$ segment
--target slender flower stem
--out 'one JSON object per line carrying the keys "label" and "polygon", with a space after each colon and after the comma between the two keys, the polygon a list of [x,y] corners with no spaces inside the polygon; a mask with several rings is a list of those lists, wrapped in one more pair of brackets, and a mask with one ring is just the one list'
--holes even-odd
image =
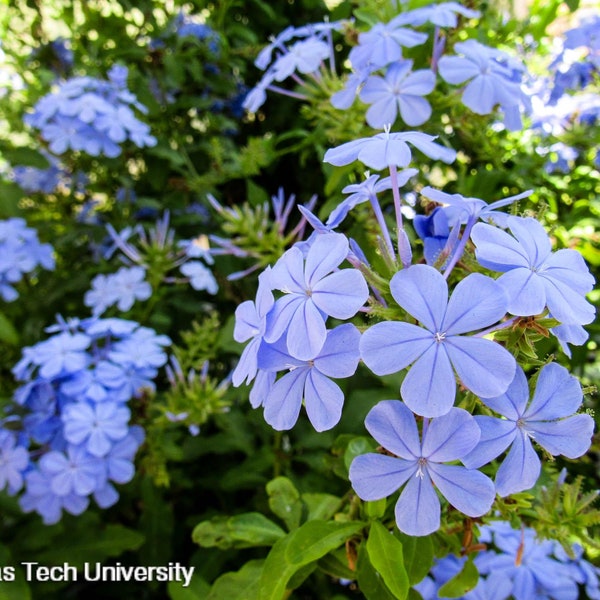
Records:
{"label": "slender flower stem", "polygon": [[397,175],[397,167],[390,163],[389,168],[396,217],[398,244],[398,254],[403,267],[403,268],[407,268],[411,265],[412,259],[412,251],[405,231],[403,226],[402,211],[401,213],[402,205],[399,190]]}
{"label": "slender flower stem", "polygon": [[382,233],[384,239],[387,246],[390,257],[393,259],[395,254],[392,240],[382,211],[379,202],[375,193],[369,194],[369,200],[374,213],[377,220]]}
{"label": "slender flower stem", "polygon": [[510,327],[514,325],[522,317],[514,316],[506,321],[497,325],[495,325],[477,333],[472,337],[483,337],[489,333],[505,329]]}
{"label": "slender flower stem", "polygon": [[301,100],[307,100],[308,98],[306,95],[291,91],[281,87],[273,85],[269,85],[266,89],[287,96]]}
{"label": "slender flower stem", "polygon": [[471,215],[468,220],[464,230],[460,241],[456,247],[451,259],[445,269],[443,275],[447,280],[452,270],[462,256],[467,243],[470,237],[470,233],[473,227],[479,218],[475,215]]}

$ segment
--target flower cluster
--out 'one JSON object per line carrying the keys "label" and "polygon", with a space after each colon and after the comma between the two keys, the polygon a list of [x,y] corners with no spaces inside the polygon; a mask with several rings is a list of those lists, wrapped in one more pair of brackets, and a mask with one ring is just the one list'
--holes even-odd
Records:
{"label": "flower cluster", "polygon": [[19,294],[14,285],[22,279],[24,274],[33,272],[38,266],[50,270],[54,269],[55,263],[53,256],[53,249],[50,244],[40,243],[36,231],[28,227],[24,219],[18,218],[12,218],[7,220],[0,221],[0,296],[4,300],[9,302],[17,299]]}
{"label": "flower cluster", "polygon": [[[549,454],[577,458],[589,449],[594,423],[588,414],[576,414],[584,400],[580,384],[563,367],[551,362],[539,371],[536,390],[530,403],[527,379],[512,353],[493,337],[494,332],[518,325],[520,319],[550,315],[559,325],[552,331],[568,353],[567,343],[580,344],[587,338],[583,326],[593,321],[596,309],[584,298],[595,282],[580,254],[570,248],[552,252],[552,243],[542,225],[533,218],[505,215],[497,209],[529,196],[530,191],[490,203],[425,187],[421,194],[439,204],[432,217],[423,217],[415,229],[428,240],[435,240],[424,249],[428,264],[415,264],[403,216],[399,189],[416,170],[396,171],[411,162],[410,143],[431,157],[451,162],[455,154],[419,132],[390,133],[388,128],[385,133],[349,142],[327,151],[324,160],[340,167],[358,160],[372,169],[389,169],[389,179],[368,178],[356,202],[342,201],[324,225],[306,209],[302,210],[316,230],[305,244],[297,244],[260,275],[256,301],[242,303],[236,312],[235,340],[249,342],[232,377],[234,385],[256,380],[249,398],[253,406],[263,405],[265,420],[277,429],[290,429],[296,422],[303,400],[310,420],[317,430],[328,429],[338,423],[345,398],[331,379],[352,376],[360,359],[376,376],[404,373],[399,400],[380,401],[369,413],[364,425],[385,451],[357,456],[350,466],[350,481],[362,500],[379,500],[404,487],[396,505],[397,528],[410,535],[425,536],[439,529],[441,508],[438,492],[454,507],[472,518],[488,513],[497,494],[504,496],[533,487],[540,474],[540,461],[529,440],[533,439]],[[354,206],[368,198],[382,235],[379,250],[386,251],[393,273],[385,287],[355,242],[351,249],[345,235],[331,232]],[[361,335],[352,323],[326,330],[326,318],[349,319],[362,307],[370,293],[361,270],[334,270],[346,259],[366,273],[372,289],[371,311],[381,305],[387,318],[369,326]],[[377,196],[391,190],[396,214],[397,254]],[[468,248],[481,270],[458,278],[452,273]],[[495,482],[478,470],[511,448],[496,472]],[[475,415],[457,406],[467,392],[477,399]],[[275,300],[274,289],[285,294]],[[276,372],[287,371],[276,380]]]}
{"label": "flower cluster", "polygon": [[[513,529],[508,522],[498,521],[481,527],[480,541],[488,545],[486,549],[475,556],[474,563],[480,575],[479,581],[474,589],[459,597],[465,600],[507,600],[511,598],[518,600],[529,600],[533,598],[556,600],[581,597],[580,591],[592,600],[600,598],[600,570],[583,557],[583,548],[574,544],[571,550],[574,557],[569,557],[563,548],[555,542],[538,539],[533,529],[524,526],[521,530]],[[429,575],[415,587],[424,600],[432,600],[446,597],[438,593],[441,587],[460,572],[468,558],[449,555],[436,561]]]}
{"label": "flower cluster", "polygon": [[118,250],[122,260],[131,266],[127,268],[120,268],[117,273],[109,275],[98,275],[92,282],[92,289],[87,292],[85,300],[86,305],[92,307],[95,315],[102,314],[106,309],[115,304],[120,311],[128,311],[136,300],[147,300],[152,294],[152,285],[146,279],[146,272],[152,273],[154,284],[164,280],[171,283],[179,280],[167,274],[176,267],[193,289],[214,294],[218,291],[218,285],[213,274],[206,265],[212,265],[214,261],[205,235],[189,240],[175,241],[175,231],[169,226],[170,214],[166,212],[147,232],[142,226],[124,228],[121,232],[117,232],[112,225],[107,225],[109,244],[103,252],[104,258],[110,258]]}
{"label": "flower cluster", "polygon": [[121,154],[121,144],[130,139],[137,147],[152,146],[156,145],[156,139],[150,133],[150,128],[136,117],[134,108],[143,113],[147,110],[127,88],[127,68],[122,66],[113,66],[108,74],[108,80],[101,80],[85,76],[72,78],[63,83],[54,91],[41,98],[35,106],[33,113],[26,115],[25,120],[27,124],[40,130],[41,136],[49,145],[49,150],[56,155],[60,155],[69,150],[81,151],[93,156],[102,155],[113,158]]}
{"label": "flower cluster", "polygon": [[[167,359],[164,348],[171,343],[169,338],[135,322],[119,319],[75,319],[67,321],[60,318],[57,324],[46,329],[53,335],[46,340],[23,350],[23,357],[13,369],[14,376],[23,384],[15,391],[15,404],[3,421],[1,444],[0,479],[14,495],[24,485],[20,503],[24,512],[37,511],[47,524],[58,522],[64,510],[72,514],[79,514],[87,508],[91,495],[100,507],[105,508],[117,502],[118,493],[112,484],[129,482],[134,474],[133,458],[144,437],[143,429],[130,423],[131,414],[127,402],[154,388],[153,380]],[[18,436],[12,431],[21,426]]]}
{"label": "flower cluster", "polygon": [[[393,124],[399,116],[409,126],[423,125],[430,118],[433,108],[424,97],[432,93],[437,85],[437,73],[447,83],[461,86],[463,104],[477,114],[491,114],[498,106],[503,111],[506,128],[516,130],[522,127],[520,111],[528,106],[528,100],[521,88],[526,69],[515,57],[472,39],[456,43],[454,49],[459,56],[444,55],[445,39],[442,29],[457,27],[459,17],[470,19],[479,17],[480,13],[454,2],[442,3],[403,12],[387,23],[377,23],[368,30],[357,33],[357,43],[347,55],[352,72],[345,78],[344,87],[334,93],[326,86],[321,86],[324,72],[329,68],[328,78],[336,78],[335,63],[330,36],[333,31],[351,27],[351,22],[313,24],[302,28],[288,27],[260,52],[255,64],[266,73],[245,100],[244,107],[254,113],[266,101],[266,91],[270,90],[307,101],[314,92],[301,75],[308,74],[316,85],[312,88],[324,88],[331,95],[331,103],[336,109],[347,110],[357,98],[369,106],[365,116],[366,121],[372,128],[382,128],[387,124]],[[428,41],[430,32],[416,29],[433,24],[433,55],[427,68],[413,70],[414,61],[404,56],[403,49],[423,45]],[[290,77],[302,88],[302,92],[284,89],[274,84]],[[284,44],[295,38],[301,38],[289,47]],[[280,52],[273,61],[273,52]]]}
{"label": "flower cluster", "polygon": [[[236,311],[235,340],[241,342],[251,340],[245,349],[232,377],[233,384],[249,383],[257,378],[250,398],[254,407],[263,406],[266,421],[278,430],[291,429],[297,421],[303,399],[310,420],[317,431],[329,430],[340,420],[344,399],[342,391],[330,378],[345,378],[355,373],[359,358],[358,345],[361,334],[350,322],[327,330],[327,318],[350,319],[364,306],[369,294],[367,283],[358,269],[338,267],[350,256],[349,242],[343,234],[326,233],[315,237],[305,253],[295,244],[276,263],[261,274],[256,301],[243,302]],[[272,295],[275,290],[284,293],[278,299]],[[285,372],[276,380],[276,373]]]}

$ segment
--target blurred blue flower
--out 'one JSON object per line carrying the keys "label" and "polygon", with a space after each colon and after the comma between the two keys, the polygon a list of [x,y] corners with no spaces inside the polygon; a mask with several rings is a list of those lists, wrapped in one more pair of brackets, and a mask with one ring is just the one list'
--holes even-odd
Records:
{"label": "blurred blue flower", "polygon": [[145,280],[146,270],[138,265],[131,267],[121,267],[116,273],[107,275],[97,275],[92,281],[92,289],[86,292],[84,299],[85,305],[93,308],[93,316],[98,316],[105,312],[108,308],[116,304],[119,311],[124,312],[130,310],[136,301],[143,301],[149,299],[152,294],[151,285]]}
{"label": "blurred blue flower", "polygon": [[396,524],[401,532],[414,536],[424,536],[439,530],[441,509],[436,489],[458,510],[472,517],[480,516],[489,511],[495,497],[493,482],[481,472],[453,464],[445,464],[463,458],[478,443],[480,431],[473,417],[463,409],[453,408],[444,415],[424,423],[421,443],[414,414],[401,402],[396,400],[385,400],[378,403],[367,415],[364,426],[382,447],[393,455],[369,453],[356,457],[351,464],[349,474],[352,486],[361,499],[369,501],[385,498],[404,486],[395,508]]}
{"label": "blurred blue flower", "polygon": [[23,487],[23,474],[29,466],[29,453],[26,448],[18,444],[17,437],[14,432],[3,429],[0,429],[0,490],[6,490],[11,495],[15,494]]}

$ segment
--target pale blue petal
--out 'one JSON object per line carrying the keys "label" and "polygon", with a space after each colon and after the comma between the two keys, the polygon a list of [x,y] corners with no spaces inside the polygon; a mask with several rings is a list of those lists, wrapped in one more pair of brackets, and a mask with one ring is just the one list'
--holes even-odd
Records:
{"label": "pale blue petal", "polygon": [[294,357],[300,360],[310,360],[316,357],[323,347],[327,333],[324,319],[313,301],[309,298],[299,306],[290,321],[286,338],[288,351]]}
{"label": "pale blue petal", "polygon": [[452,163],[456,158],[456,151],[450,148],[448,148],[434,142],[435,136],[431,136],[420,132],[404,132],[402,133],[395,134],[398,138],[410,143],[427,156],[435,160],[440,160],[448,164]]}
{"label": "pale blue petal", "polygon": [[365,420],[365,426],[374,439],[387,450],[400,457],[407,460],[417,460],[421,455],[421,446],[417,427],[414,415],[403,403],[397,400],[383,400],[371,409]]}
{"label": "pale blue petal", "polygon": [[497,413],[506,417],[515,422],[524,414],[529,398],[529,390],[526,376],[522,368],[517,365],[513,380],[505,393],[497,397],[484,398],[483,400],[486,405]]}
{"label": "pale blue petal", "polygon": [[410,126],[419,126],[426,122],[430,117],[432,113],[432,108],[428,101],[419,96],[406,94],[403,94],[397,98],[400,110],[400,114],[403,121]]}
{"label": "pale blue petal", "polygon": [[425,471],[422,476],[414,476],[409,479],[396,504],[395,511],[396,522],[399,530],[408,535],[415,536],[426,536],[438,530],[440,526],[440,502],[427,472]]}
{"label": "pale blue petal", "polygon": [[541,464],[539,459],[526,433],[519,429],[516,436],[506,457],[498,470],[495,481],[497,493],[503,497],[515,493],[529,489],[534,486],[540,474]]}
{"label": "pale blue petal", "polygon": [[402,94],[405,94],[417,96],[423,96],[432,92],[435,87],[436,79],[435,74],[430,69],[422,69],[414,72],[406,77],[406,78],[402,84]]}
{"label": "pale blue petal", "polygon": [[349,249],[348,240],[343,234],[331,233],[317,236],[310,249],[307,254],[305,268],[305,274],[304,278],[309,289],[311,289],[324,277],[335,269],[346,259]]}
{"label": "pale blue petal", "polygon": [[112,444],[104,432],[105,431],[95,428],[91,430],[86,446],[92,456],[99,457],[105,456],[109,451]]}
{"label": "pale blue petal", "polygon": [[503,274],[498,280],[508,298],[507,310],[510,314],[520,316],[529,316],[541,314],[544,310],[546,306],[546,293],[543,279],[535,272],[528,268],[516,268]]}
{"label": "pale blue petal", "polygon": [[361,356],[365,364],[377,375],[385,375],[395,373],[406,367],[414,361],[435,343],[432,334],[420,327],[402,322],[384,322],[373,325],[362,334],[359,346]]}
{"label": "pale blue petal", "polygon": [[344,396],[339,386],[317,370],[312,368],[306,380],[304,394],[305,407],[309,420],[317,432],[328,430],[335,426],[340,421],[344,400]]}
{"label": "pale blue petal", "polygon": [[261,343],[261,339],[257,337],[249,342],[247,346],[245,347],[235,368],[232,374],[232,383],[234,387],[239,387],[244,381],[249,384],[256,375],[257,367],[257,353]]}
{"label": "pale blue petal", "polygon": [[488,75],[479,74],[466,86],[462,96],[462,102],[475,113],[480,115],[491,114],[497,101],[496,87],[497,83],[494,78]]}
{"label": "pale blue petal", "polygon": [[261,318],[265,317],[274,304],[274,298],[271,289],[271,277],[272,270],[269,265],[258,277],[258,286],[255,303],[257,316]]}
{"label": "pale blue petal", "polygon": [[595,307],[586,300],[585,297],[572,290],[568,285],[546,276],[543,272],[539,274],[544,284],[546,295],[546,299],[548,308],[553,317],[566,324],[574,324],[585,325],[594,321],[596,313]]}
{"label": "pale blue petal", "polygon": [[367,79],[359,94],[359,98],[366,104],[372,104],[384,98],[392,95],[390,87],[386,80],[378,76],[372,76]]}
{"label": "pale blue petal", "polygon": [[404,141],[393,138],[389,136],[379,134],[373,138],[371,143],[363,147],[360,152],[358,158],[365,166],[372,168],[376,170],[381,170],[392,165],[399,167],[405,167],[410,163],[412,156],[410,149]]}
{"label": "pale blue petal", "polygon": [[326,314],[339,319],[347,319],[353,317],[368,299],[369,293],[368,287],[363,275],[357,269],[343,269],[329,275],[314,285],[312,292],[312,300],[316,306]]}
{"label": "pale blue petal", "polygon": [[595,281],[586,264],[582,256],[578,251],[571,249],[560,249],[547,258],[541,270],[544,276],[563,283],[579,294],[584,295],[591,291],[594,285]]}
{"label": "pale blue petal", "polygon": [[578,410],[584,400],[581,385],[576,377],[572,376],[566,368],[555,363],[550,363],[543,367],[540,372],[535,391],[531,402],[523,414],[523,418],[528,421],[552,420],[570,416]]}
{"label": "pale blue petal", "polygon": [[530,569],[522,569],[517,569],[514,574],[512,594],[515,600],[531,600],[538,597],[538,586],[533,573]]}
{"label": "pale blue petal", "polygon": [[594,420],[589,414],[578,414],[567,418],[556,421],[542,422],[527,422],[526,427],[532,434],[535,441],[553,456],[560,454],[571,459],[577,458],[586,453],[589,449],[594,428]]}
{"label": "pale blue petal", "polygon": [[453,407],[456,391],[456,383],[454,373],[449,359],[445,349],[445,344],[434,343],[412,366],[401,385],[401,396],[408,407],[417,414],[426,417],[437,417],[445,414]]}
{"label": "pale blue petal", "polygon": [[478,262],[483,266],[492,270],[503,272],[519,267],[530,267],[528,256],[523,248],[514,237],[499,228],[483,223],[477,223],[473,228],[471,234],[471,238],[476,247],[476,257]]}
{"label": "pale blue petal", "polygon": [[496,281],[481,274],[474,273],[461,280],[455,288],[449,301],[445,316],[440,330],[450,335],[470,332],[485,328],[499,321],[506,313],[506,307],[507,301],[502,289]]}
{"label": "pale blue petal", "polygon": [[[398,110],[398,103],[396,99],[393,95],[389,95],[371,104],[366,113],[366,120],[370,127],[377,129],[380,129],[384,127],[388,124],[393,124],[397,118]],[[369,103],[366,99],[365,102]]]}
{"label": "pale blue petal", "polygon": [[481,437],[479,442],[472,451],[460,459],[468,469],[478,468],[490,462],[507,449],[514,439],[517,432],[517,427],[515,422],[488,416],[478,416],[474,417],[481,431]]}
{"label": "pale blue petal", "polygon": [[381,499],[390,495],[400,488],[416,471],[416,462],[404,460],[384,455],[371,453],[358,456],[352,461],[349,471],[349,478],[353,488],[361,499],[368,501]]}
{"label": "pale blue petal", "polygon": [[461,408],[452,408],[446,414],[431,420],[423,435],[422,456],[435,463],[449,462],[464,457],[477,445],[481,434],[479,427],[471,414]]}
{"label": "pale blue petal", "polygon": [[262,405],[269,394],[275,381],[276,373],[264,371],[258,371],[252,388],[249,395],[249,400],[252,407],[257,408]]}
{"label": "pale blue petal", "polygon": [[233,335],[235,341],[242,343],[259,333],[259,320],[256,312],[256,308],[253,301],[245,301],[238,306],[235,311],[235,323]]}
{"label": "pale blue petal", "polygon": [[434,463],[427,466],[432,480],[442,494],[452,506],[468,516],[475,517],[483,515],[489,511],[495,499],[495,490],[493,482],[485,475],[479,471],[467,469],[461,466]]}
{"label": "pale blue petal", "polygon": [[298,368],[286,374],[274,383],[268,395],[264,401],[264,415],[265,421],[278,431],[292,429],[297,421],[302,403],[302,399],[304,394],[304,384],[311,368]]}
{"label": "pale blue petal", "polygon": [[329,377],[340,378],[350,377],[356,370],[360,358],[359,345],[361,334],[354,325],[347,323],[339,326],[332,330],[328,331],[325,343],[319,355],[315,358],[314,363],[315,368]]}
{"label": "pale blue petal", "polygon": [[516,362],[512,354],[499,344],[488,339],[460,336],[453,336],[446,339],[444,344],[453,366],[457,373],[463,385],[482,398],[491,398],[499,396],[505,392],[513,380],[516,369]]}
{"label": "pale blue petal", "polygon": [[370,143],[372,138],[363,138],[351,141],[326,151],[323,161],[336,166],[343,166],[354,162],[358,157],[358,155],[364,146]]}
{"label": "pale blue petal", "polygon": [[266,323],[266,330],[264,336],[265,341],[272,343],[280,339],[287,330],[290,322],[298,308],[307,300],[307,297],[297,294],[286,294],[277,300],[273,306],[272,310],[268,313]]}
{"label": "pale blue petal", "polygon": [[425,327],[433,333],[442,331],[442,325],[448,301],[448,287],[446,281],[439,271],[430,266],[417,264],[396,273],[390,281],[390,290],[396,302]]}
{"label": "pale blue petal", "polygon": [[275,372],[285,370],[290,370],[297,367],[307,366],[307,361],[303,361],[295,358],[290,355],[287,349],[287,343],[282,337],[278,340],[271,344],[264,342],[260,343],[257,353],[257,367],[262,370]]}
{"label": "pale blue petal", "polygon": [[275,264],[272,269],[269,279],[273,288],[288,293],[292,292],[302,294],[306,292],[306,286],[304,274],[304,258],[302,252],[296,247],[292,247],[283,254]]}
{"label": "pale blue petal", "polygon": [[524,249],[529,259],[529,264],[533,267],[539,267],[549,258],[552,250],[552,246],[551,241],[546,231],[540,222],[536,219],[532,217],[524,217],[510,216],[507,220],[507,225],[519,243]]}
{"label": "pale blue petal", "polygon": [[476,76],[480,73],[479,67],[473,62],[467,59],[455,56],[442,56],[438,63],[438,69],[441,76],[446,82],[453,84],[460,84]]}

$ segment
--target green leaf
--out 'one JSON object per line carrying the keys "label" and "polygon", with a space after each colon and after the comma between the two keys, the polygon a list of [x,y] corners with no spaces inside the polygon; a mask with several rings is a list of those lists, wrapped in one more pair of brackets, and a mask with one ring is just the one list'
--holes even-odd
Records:
{"label": "green leaf", "polygon": [[365,524],[361,522],[349,522],[345,523],[314,520],[306,523],[276,543],[267,556],[260,581],[259,594],[259,600],[280,600],[285,597],[287,586],[294,575],[309,564],[318,560],[336,548],[361,530]]}
{"label": "green leaf", "polygon": [[387,498],[383,498],[375,501],[367,501],[363,503],[364,511],[365,515],[370,519],[375,519],[382,518],[385,513],[387,505]]}
{"label": "green leaf", "polygon": [[434,560],[434,549],[432,536],[425,536],[421,537],[409,536],[396,531],[394,534],[396,538],[400,540],[403,548],[404,561],[404,565],[408,575],[409,583],[413,585],[421,581],[429,572]]}
{"label": "green leaf", "polygon": [[[102,562],[108,558],[120,556],[123,552],[137,550],[144,542],[144,536],[138,532],[118,524],[110,524],[103,528],[98,523],[93,530],[88,522],[81,518],[79,523],[80,527],[75,527],[67,531],[70,535],[62,536],[54,540],[53,545],[47,550],[39,554],[36,558],[42,564],[54,565],[68,563],[81,570],[85,563]],[[94,531],[94,535],[90,535],[90,531]]]}
{"label": "green leaf", "polygon": [[19,336],[17,331],[10,320],[0,311],[0,341],[4,342],[11,345],[16,346],[19,344]]}
{"label": "green leaf", "polygon": [[369,553],[367,552],[366,543],[362,543],[358,550],[356,576],[359,588],[367,600],[396,600],[394,596],[387,587],[378,573],[370,561]]}
{"label": "green leaf", "polygon": [[203,596],[203,600],[256,600],[258,593],[258,586],[263,567],[264,560],[251,560],[242,567],[239,571],[235,572],[226,573],[215,580],[208,595]]}
{"label": "green leaf", "polygon": [[323,571],[331,576],[336,578],[353,580],[356,576],[355,572],[348,567],[348,560],[346,556],[346,551],[343,547],[339,549],[329,553],[318,561],[318,567]]}
{"label": "green leaf", "polygon": [[473,562],[473,555],[470,555],[462,570],[455,576],[447,582],[438,590],[439,597],[457,598],[461,597],[473,589],[477,584],[479,580],[479,574],[476,567]]}
{"label": "green leaf", "polygon": [[359,455],[374,451],[373,441],[369,438],[365,437],[356,437],[349,442],[344,454],[344,463],[347,469],[349,469],[350,465],[355,457],[359,456]]}
{"label": "green leaf", "polygon": [[171,600],[207,600],[207,595],[211,587],[203,578],[194,574],[188,587],[183,587],[182,582],[180,581],[170,581],[167,586],[168,595]]}
{"label": "green leaf", "polygon": [[20,215],[19,206],[19,201],[23,198],[24,194],[20,187],[16,184],[11,182],[6,182],[0,181],[0,218],[6,218],[15,217]]}
{"label": "green leaf", "polygon": [[301,498],[308,511],[306,519],[308,521],[320,519],[325,520],[331,519],[339,509],[342,500],[338,497],[330,494],[320,493],[303,493]]}
{"label": "green leaf", "polygon": [[203,547],[217,547],[223,550],[230,548],[246,548],[260,546],[270,546],[285,535],[284,530],[260,513],[253,512],[229,517],[218,516],[200,523],[193,529],[192,540]]}
{"label": "green leaf", "polygon": [[409,586],[409,579],[404,565],[403,548],[399,540],[378,521],[374,521],[371,525],[366,545],[367,552],[371,563],[395,597],[402,600],[407,597]]}
{"label": "green leaf", "polygon": [[291,480],[285,477],[278,477],[266,484],[266,490],[269,496],[269,507],[274,514],[283,520],[290,531],[299,527],[302,515],[303,506],[300,499],[300,495]]}

